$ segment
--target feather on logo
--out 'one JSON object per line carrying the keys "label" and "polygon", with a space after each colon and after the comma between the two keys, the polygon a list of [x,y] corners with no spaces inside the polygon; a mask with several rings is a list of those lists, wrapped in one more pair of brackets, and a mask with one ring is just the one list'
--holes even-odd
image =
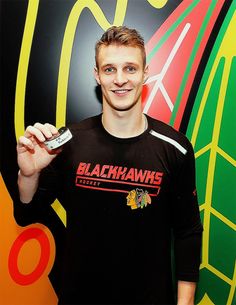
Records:
{"label": "feather on logo", "polygon": [[151,204],[151,198],[147,191],[144,191],[141,189],[136,188],[135,190],[131,190],[128,194],[126,198],[127,198],[127,206],[130,206],[132,210],[133,209],[141,208],[141,209],[145,207],[149,204]]}

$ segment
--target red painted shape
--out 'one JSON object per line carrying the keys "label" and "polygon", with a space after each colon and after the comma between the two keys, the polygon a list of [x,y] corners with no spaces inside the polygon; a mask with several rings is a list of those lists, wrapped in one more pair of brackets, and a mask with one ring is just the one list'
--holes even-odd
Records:
{"label": "red painted shape", "polygon": [[[38,278],[42,275],[46,268],[48,264],[50,256],[50,244],[49,240],[47,236],[41,229],[35,228],[29,228],[21,233],[17,238],[13,244],[9,254],[8,266],[10,274],[13,280],[17,283],[21,285],[29,285],[38,280]],[[36,239],[39,243],[41,247],[41,253],[39,261],[35,269],[31,273],[27,274],[22,274],[18,268],[17,262],[18,260],[18,256],[23,245],[30,239]]]}
{"label": "red painted shape", "polygon": [[[184,74],[185,72],[198,35],[204,19],[211,3],[210,1],[199,1],[199,2],[170,35],[153,57],[149,65],[149,78],[161,73],[167,62],[169,56],[186,25],[190,25],[188,30],[174,57],[163,76],[162,83],[174,107],[182,83]],[[219,0],[212,12],[201,41],[196,52],[187,81],[182,94],[181,100],[174,123],[174,127],[178,130],[180,125],[186,105],[191,87],[205,47],[213,27],[225,0]],[[147,56],[150,53],[158,42],[190,5],[188,1],[183,1],[157,31],[146,45]],[[146,112],[151,116],[167,123],[169,123],[172,113],[171,109],[167,105],[166,100],[160,90],[159,88],[149,108]],[[145,106],[154,86],[154,83],[148,83],[143,96],[143,108]]]}

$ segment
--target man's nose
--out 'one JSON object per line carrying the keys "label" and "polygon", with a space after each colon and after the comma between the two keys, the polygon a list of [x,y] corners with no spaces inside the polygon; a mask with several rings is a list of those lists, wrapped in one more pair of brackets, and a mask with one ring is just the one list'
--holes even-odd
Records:
{"label": "man's nose", "polygon": [[128,82],[127,76],[123,71],[119,71],[119,69],[115,75],[114,82],[114,83],[119,86],[121,86],[126,83]]}

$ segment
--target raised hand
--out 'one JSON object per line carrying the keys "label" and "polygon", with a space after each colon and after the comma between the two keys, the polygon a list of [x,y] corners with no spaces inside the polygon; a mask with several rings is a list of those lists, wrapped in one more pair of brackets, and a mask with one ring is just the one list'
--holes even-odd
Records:
{"label": "raised hand", "polygon": [[49,139],[53,136],[58,134],[58,131],[56,127],[50,124],[46,123],[46,124],[37,123],[32,126],[28,126],[25,131],[24,135],[19,138],[17,145],[17,156],[18,164],[22,176],[29,177],[39,173],[44,168],[54,159],[61,150],[59,149],[55,151],[51,151],[47,149],[47,147],[42,143],[46,140]]}

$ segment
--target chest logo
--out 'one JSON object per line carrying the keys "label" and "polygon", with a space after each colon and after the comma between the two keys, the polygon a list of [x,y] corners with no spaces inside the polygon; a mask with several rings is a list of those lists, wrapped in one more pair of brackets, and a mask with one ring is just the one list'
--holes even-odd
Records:
{"label": "chest logo", "polygon": [[127,205],[130,206],[131,209],[134,209],[147,207],[147,205],[151,204],[151,198],[147,191],[144,191],[141,189],[136,188],[136,189],[130,191],[127,196]]}

